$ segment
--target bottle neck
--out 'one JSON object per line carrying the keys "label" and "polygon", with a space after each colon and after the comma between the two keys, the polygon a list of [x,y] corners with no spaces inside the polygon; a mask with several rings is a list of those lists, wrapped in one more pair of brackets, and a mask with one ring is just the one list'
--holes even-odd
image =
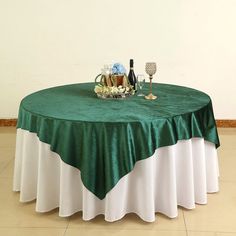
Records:
{"label": "bottle neck", "polygon": [[134,63],[133,59],[130,59],[130,68],[133,68]]}

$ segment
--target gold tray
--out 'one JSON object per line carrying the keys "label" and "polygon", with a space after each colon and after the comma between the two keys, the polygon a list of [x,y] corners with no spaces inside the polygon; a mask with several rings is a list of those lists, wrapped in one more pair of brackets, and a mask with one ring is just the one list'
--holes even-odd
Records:
{"label": "gold tray", "polygon": [[123,87],[121,86],[115,87],[104,86],[100,84],[101,85],[96,85],[94,90],[97,95],[98,98],[105,99],[124,99],[131,96],[135,93],[132,87],[132,86]]}
{"label": "gold tray", "polygon": [[129,97],[133,95],[132,93],[123,93],[113,94],[109,94],[97,93],[97,97],[103,99],[124,99]]}

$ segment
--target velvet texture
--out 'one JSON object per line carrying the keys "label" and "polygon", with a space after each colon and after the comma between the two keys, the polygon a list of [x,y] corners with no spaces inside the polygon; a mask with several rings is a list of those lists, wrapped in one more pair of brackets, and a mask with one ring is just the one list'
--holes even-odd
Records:
{"label": "velvet texture", "polygon": [[[121,178],[132,170],[137,161],[150,157],[157,148],[175,144],[178,140],[189,139],[193,137],[202,137],[206,140],[215,143],[216,147],[220,146],[210,97],[202,92],[189,88],[179,86],[163,84],[153,84],[153,93],[158,96],[157,100],[150,101],[135,95],[123,100],[105,100],[97,98],[94,92],[94,83],[84,83],[50,88],[31,94],[23,99],[20,106],[17,127],[36,133],[41,141],[50,144],[51,150],[59,154],[61,158],[65,163],[78,168],[81,172],[81,178],[85,187],[96,195],[99,199],[103,199]],[[148,84],[144,92],[148,93]]]}

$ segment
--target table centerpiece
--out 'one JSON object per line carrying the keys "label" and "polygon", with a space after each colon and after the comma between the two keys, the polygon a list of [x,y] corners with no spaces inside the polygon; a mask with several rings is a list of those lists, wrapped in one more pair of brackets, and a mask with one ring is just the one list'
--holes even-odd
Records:
{"label": "table centerpiece", "polygon": [[126,98],[132,95],[134,95],[135,92],[132,85],[130,85],[128,78],[126,74],[126,70],[124,66],[120,63],[116,63],[112,65],[105,65],[102,69],[102,73],[96,76],[95,81],[95,86],[94,91],[100,99],[101,98],[105,99],[109,98],[113,99]]}

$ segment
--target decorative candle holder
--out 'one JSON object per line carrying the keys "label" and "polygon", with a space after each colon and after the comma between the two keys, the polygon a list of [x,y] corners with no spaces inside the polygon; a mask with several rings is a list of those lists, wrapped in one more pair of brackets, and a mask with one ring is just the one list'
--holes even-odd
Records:
{"label": "decorative candle holder", "polygon": [[156,64],[155,62],[147,62],[145,68],[146,73],[149,75],[150,83],[150,93],[146,96],[144,97],[149,100],[153,100],[157,99],[157,96],[153,95],[152,92],[152,78],[154,77],[152,77],[156,72],[157,69]]}

